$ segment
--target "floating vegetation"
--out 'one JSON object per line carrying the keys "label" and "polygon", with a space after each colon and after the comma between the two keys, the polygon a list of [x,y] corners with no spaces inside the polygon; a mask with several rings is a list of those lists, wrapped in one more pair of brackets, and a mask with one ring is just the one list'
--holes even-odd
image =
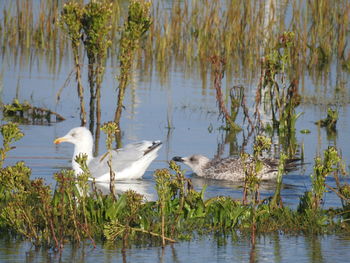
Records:
{"label": "floating vegetation", "polygon": [[[314,172],[311,177],[312,187],[300,200],[299,209],[293,210],[283,205],[280,193],[285,156],[281,156],[278,181],[275,196],[261,200],[257,199],[257,184],[252,181],[246,184],[247,192],[252,193],[254,198],[245,200],[244,202],[223,196],[216,197],[205,200],[204,195],[205,188],[199,192],[194,190],[191,182],[174,162],[170,162],[170,169],[163,169],[155,171],[156,188],[158,195],[158,201],[144,201],[142,195],[130,190],[115,198],[112,194],[104,195],[93,187],[89,191],[88,172],[85,168],[79,177],[75,177],[72,170],[64,170],[55,174],[56,186],[53,191],[42,179],[31,179],[31,170],[22,162],[0,169],[0,232],[25,238],[37,246],[53,247],[57,251],[61,251],[67,242],[79,243],[87,239],[94,245],[96,240],[122,241],[124,247],[137,240],[143,242],[153,241],[163,245],[192,237],[196,234],[204,234],[215,233],[221,235],[236,233],[251,235],[254,241],[256,234],[277,231],[288,233],[346,233],[350,231],[348,207],[349,195],[348,185],[339,185],[338,189],[333,189],[344,202],[343,208],[324,210],[321,205],[327,186],[324,179],[333,173],[338,179],[338,174],[343,171],[341,158],[333,146],[324,152],[324,158],[315,158]],[[6,153],[11,149],[11,144],[24,136],[15,124],[10,123],[2,126],[0,130],[3,137],[2,160],[6,157]],[[258,137],[255,155],[258,156],[270,143],[265,137]]]}
{"label": "floating vegetation", "polygon": [[327,130],[335,132],[336,130],[336,126],[338,119],[338,112],[339,111],[328,108],[327,113],[327,117],[316,122],[315,124],[320,125],[318,126],[327,128]]}
{"label": "floating vegetation", "polygon": [[300,133],[304,134],[308,134],[312,132],[308,129],[303,129],[299,131],[301,132]]}
{"label": "floating vegetation", "polygon": [[3,115],[5,119],[10,119],[17,122],[21,123],[40,124],[49,124],[55,122],[59,122],[65,120],[65,118],[59,114],[48,109],[40,107],[33,106],[27,102],[20,103],[17,99],[14,99],[12,103],[3,105]]}

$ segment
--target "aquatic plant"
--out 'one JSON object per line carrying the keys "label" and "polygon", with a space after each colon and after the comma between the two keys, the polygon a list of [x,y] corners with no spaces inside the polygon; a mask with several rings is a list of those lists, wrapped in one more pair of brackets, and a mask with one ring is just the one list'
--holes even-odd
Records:
{"label": "aquatic plant", "polygon": [[276,180],[276,189],[274,194],[270,202],[270,206],[275,207],[273,208],[282,207],[283,205],[282,199],[281,197],[281,193],[282,185],[283,175],[285,171],[285,164],[287,159],[287,155],[282,153],[279,158],[278,172]]}
{"label": "aquatic plant", "polygon": [[219,108],[220,113],[226,121],[226,125],[228,129],[232,129],[235,131],[239,131],[242,129],[233,121],[235,121],[238,109],[236,104],[240,105],[240,100],[238,103],[236,98],[231,97],[231,116],[229,113],[227,109],[223,100],[222,90],[221,85],[222,78],[224,77],[225,66],[225,62],[223,58],[221,58],[218,56],[212,56],[210,59],[213,69],[214,81],[213,85],[216,91],[216,98]]}
{"label": "aquatic plant", "polygon": [[[150,12],[151,3],[144,0],[132,0],[129,5],[128,16],[124,24],[121,35],[120,44],[119,60],[120,62],[120,74],[118,78],[119,83],[118,88],[119,91],[117,105],[115,113],[114,120],[120,126],[120,121],[125,93],[125,90],[129,82],[130,72],[135,54],[136,51],[139,47],[141,38],[148,30],[152,22],[149,12]],[[120,140],[117,139],[118,147],[120,147]]]}
{"label": "aquatic plant", "polygon": [[81,61],[79,50],[81,39],[83,35],[82,32],[82,18],[84,10],[82,6],[76,2],[67,2],[63,7],[60,18],[59,23],[60,26],[70,39],[73,53],[76,75],[77,87],[77,91],[80,102],[80,117],[82,126],[86,124],[86,116],[84,98],[84,89],[82,85],[81,72]]}
{"label": "aquatic plant", "polygon": [[[270,53],[265,56],[262,61],[262,66],[263,70],[260,85],[256,95],[256,107],[265,102],[269,104],[272,117],[273,126],[279,128],[280,131],[290,130],[293,129],[295,121],[298,117],[295,113],[295,108],[300,104],[300,97],[298,94],[298,83],[297,78],[291,80],[291,84],[288,86],[286,82],[286,71],[290,70],[289,66],[291,63],[291,52],[293,52],[294,38],[294,32],[285,32],[281,37],[283,40],[282,44],[278,44],[275,48],[272,49]],[[257,113],[258,115],[258,108],[256,108]]]}
{"label": "aquatic plant", "polygon": [[[109,123],[105,123],[101,128],[106,134],[107,135],[106,144],[108,151],[112,150],[112,145],[115,138],[114,136],[118,131],[118,125],[114,122],[107,122]],[[112,168],[112,156],[107,151],[108,157],[109,159],[107,163],[109,167],[110,177],[110,192],[115,198],[115,173]]]}
{"label": "aquatic plant", "polygon": [[83,42],[86,49],[87,55],[89,61],[88,72],[88,76],[90,87],[90,130],[92,130],[94,125],[95,104],[96,102],[96,120],[97,124],[100,124],[101,118],[100,92],[104,71],[104,66],[108,49],[111,45],[111,24],[110,24],[112,12],[112,5],[104,1],[92,1],[84,6],[84,10],[81,21],[82,27],[84,34],[84,40]]}
{"label": "aquatic plant", "polygon": [[93,129],[95,117],[95,102],[96,104],[96,116],[97,124],[100,124],[100,92],[104,71],[104,66],[107,55],[107,51],[111,44],[111,31],[112,27],[110,23],[113,9],[112,5],[104,1],[92,1],[84,5],[71,0],[63,6],[59,22],[60,26],[70,39],[73,53],[77,85],[77,91],[80,102],[80,116],[82,125],[86,124],[86,115],[84,101],[84,89],[82,85],[81,74],[80,50],[79,49],[81,42],[83,42],[89,63],[88,68],[88,77],[90,88],[90,129]]}
{"label": "aquatic plant", "polygon": [[3,138],[3,146],[0,150],[0,157],[1,155],[0,163],[0,167],[2,167],[7,154],[12,148],[11,144],[21,139],[24,135],[19,129],[17,124],[13,123],[10,122],[1,126],[0,131],[1,134]]}
{"label": "aquatic plant", "polygon": [[342,160],[336,148],[334,147],[330,147],[324,151],[324,158],[317,157],[315,158],[314,171],[311,177],[312,186],[312,190],[305,193],[303,197],[301,197],[300,202],[298,209],[299,211],[310,210],[319,210],[322,202],[323,195],[326,190],[326,186],[325,181],[327,176],[339,170],[338,166],[342,164]]}
{"label": "aquatic plant", "polygon": [[334,132],[336,132],[336,126],[338,118],[338,111],[336,110],[331,109],[333,108],[328,108],[327,111],[327,117],[316,122],[315,124],[319,125],[321,127],[326,127],[327,129],[327,131]]}
{"label": "aquatic plant", "polygon": [[[296,113],[296,109],[301,101],[301,97],[299,93],[299,77],[294,69],[292,61],[295,60],[295,36],[294,32],[284,32],[279,38],[279,42],[267,52],[269,52],[262,60],[262,67],[261,80],[257,90],[255,102],[256,104],[255,116],[260,122],[260,105],[263,105],[269,114],[271,114],[272,127],[272,131],[277,130],[279,136],[280,144],[284,146],[284,150],[291,159],[297,153],[297,147],[295,129],[296,122],[302,113]],[[269,124],[265,124],[264,129],[268,128]],[[288,85],[288,78],[290,82]]]}
{"label": "aquatic plant", "polygon": [[[21,103],[15,98],[12,103],[3,105],[3,114],[6,119],[14,120],[20,123],[44,123],[49,124],[54,121],[59,122],[65,120],[65,118],[59,114],[50,110],[46,108],[33,106],[26,101]],[[54,116],[54,119],[51,117]]]}

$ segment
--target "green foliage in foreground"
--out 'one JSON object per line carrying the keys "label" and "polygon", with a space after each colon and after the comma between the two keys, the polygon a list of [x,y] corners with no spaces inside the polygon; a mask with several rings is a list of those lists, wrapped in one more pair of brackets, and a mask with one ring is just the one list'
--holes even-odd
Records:
{"label": "green foliage in foreground", "polygon": [[[158,195],[158,201],[145,201],[142,195],[130,190],[116,198],[112,195],[103,195],[92,185],[92,191],[88,183],[89,172],[85,170],[77,179],[72,171],[64,170],[55,174],[56,184],[54,191],[41,179],[30,179],[31,170],[21,161],[13,166],[8,166],[0,169],[0,232],[25,238],[37,245],[42,245],[61,250],[66,242],[79,242],[86,239],[95,240],[122,240],[125,246],[129,242],[150,241],[166,243],[190,238],[197,234],[217,233],[222,234],[237,232],[249,234],[253,232],[262,233],[273,231],[282,231],[288,233],[327,233],[339,231],[350,231],[348,220],[349,214],[349,203],[350,191],[348,185],[343,185],[337,194],[343,198],[344,208],[324,210],[320,206],[325,189],[325,177],[337,170],[341,160],[337,152],[333,147],[325,151],[324,159],[316,158],[314,172],[312,179],[313,188],[302,197],[296,211],[275,202],[272,198],[260,201],[253,200],[245,204],[226,195],[204,200],[204,189],[199,192],[194,190],[190,180],[185,178],[182,172],[174,162],[170,162],[170,169],[163,169],[155,171],[156,188]],[[11,142],[21,137],[19,129],[13,124],[7,124],[0,129],[6,142]],[[12,137],[8,135],[9,131],[14,133]],[[84,163],[84,157],[78,158]]]}

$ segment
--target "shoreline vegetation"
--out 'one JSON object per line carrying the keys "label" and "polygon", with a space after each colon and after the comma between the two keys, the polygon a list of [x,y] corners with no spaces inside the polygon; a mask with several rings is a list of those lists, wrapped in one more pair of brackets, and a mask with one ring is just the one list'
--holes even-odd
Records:
{"label": "shoreline vegetation", "polygon": [[[249,135],[254,135],[254,165],[244,167],[245,175],[242,200],[235,200],[224,195],[204,200],[204,190],[195,192],[191,182],[174,162],[169,162],[169,168],[154,171],[158,201],[145,201],[142,195],[130,190],[118,196],[114,192],[114,176],[111,172],[111,194],[104,195],[88,183],[89,173],[86,164],[86,155],[77,159],[84,173],[76,178],[71,170],[63,170],[55,174],[56,186],[53,190],[41,179],[31,179],[31,170],[23,162],[4,167],[7,154],[12,148],[12,144],[24,136],[17,124],[10,122],[1,126],[3,146],[0,150],[0,231],[4,234],[29,240],[36,246],[49,247],[60,253],[67,242],[79,243],[89,239],[94,246],[96,240],[121,241],[125,249],[131,242],[157,242],[161,246],[181,240],[191,239],[195,234],[220,234],[238,233],[250,236],[253,248],[258,234],[273,232],[318,234],[350,232],[350,186],[341,179],[346,174],[345,165],[337,149],[331,146],[315,159],[310,190],[300,197],[298,208],[294,210],[284,205],[281,196],[285,160],[303,154],[303,147],[296,142],[295,125],[301,113],[296,111],[301,104],[312,102],[303,83],[304,74],[309,74],[313,80],[326,83],[332,63],[337,64],[337,70],[346,72],[350,71],[349,28],[350,2],[338,1],[331,4],[327,1],[283,1],[277,6],[275,1],[221,1],[198,0],[173,1],[173,5],[164,11],[160,2],[152,4],[143,0],[131,0],[127,9],[122,1],[92,1],[84,5],[81,1],[40,1],[40,5],[29,0],[5,3],[0,26],[0,43],[4,56],[22,64],[34,55],[46,60],[52,73],[59,71],[64,57],[69,53],[74,68],[69,77],[75,76],[79,101],[81,125],[85,125],[89,116],[89,129],[98,137],[101,129],[107,133],[107,149],[114,143],[121,148],[121,130],[120,119],[125,91],[130,81],[133,64],[146,74],[151,74],[153,66],[160,74],[160,82],[166,82],[168,70],[173,63],[181,63],[192,70],[198,66],[204,86],[209,75],[223,122],[222,129],[232,134],[246,129]],[[279,172],[274,195],[261,201],[259,191],[261,181],[256,177],[261,166],[259,158],[271,149],[271,138],[276,133],[278,137]],[[116,79],[119,85],[114,121],[101,126],[100,91],[107,62],[120,67]],[[254,114],[250,113],[245,89],[237,86],[229,89],[230,80],[240,75],[248,79],[260,77],[254,93]],[[345,105],[349,103],[345,83],[340,81],[333,89],[332,105]],[[329,108],[327,118],[317,123],[332,134],[336,133],[337,109]],[[324,209],[322,205],[325,191],[333,191],[341,200],[343,207]],[[235,122],[240,109],[247,124],[242,128]],[[82,73],[87,67],[89,89],[83,88]],[[326,176],[334,176],[337,187],[328,186]],[[261,119],[262,107],[271,117],[267,123]],[[89,107],[85,107],[84,94],[88,90],[90,94]],[[240,155],[243,159],[248,156],[242,149]],[[86,68],[83,63],[85,56],[89,62]],[[168,120],[170,130],[172,120]]]}

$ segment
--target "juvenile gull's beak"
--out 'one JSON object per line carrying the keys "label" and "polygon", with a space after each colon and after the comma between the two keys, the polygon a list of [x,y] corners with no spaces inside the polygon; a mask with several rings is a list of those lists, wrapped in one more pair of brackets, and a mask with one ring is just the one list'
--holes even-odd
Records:
{"label": "juvenile gull's beak", "polygon": [[53,143],[56,144],[60,144],[60,143],[68,141],[69,140],[65,137],[61,137],[56,139],[55,139]]}
{"label": "juvenile gull's beak", "polygon": [[184,162],[184,159],[182,157],[176,156],[172,158],[173,161],[178,162]]}

